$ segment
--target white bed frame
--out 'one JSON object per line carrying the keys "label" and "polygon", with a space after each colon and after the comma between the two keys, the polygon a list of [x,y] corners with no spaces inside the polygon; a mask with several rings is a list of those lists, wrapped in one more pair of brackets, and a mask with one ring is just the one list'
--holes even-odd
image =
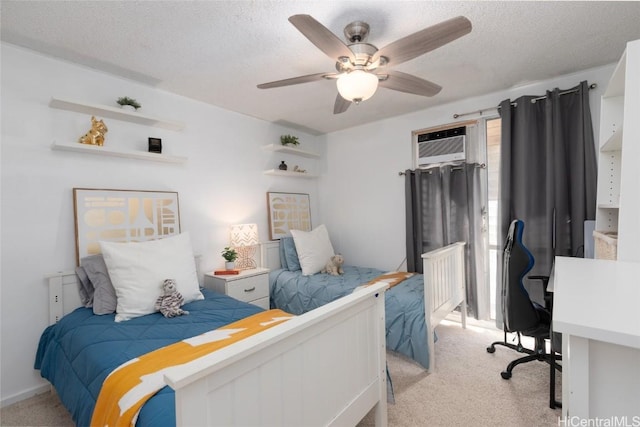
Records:
{"label": "white bed frame", "polygon": [[423,262],[425,310],[425,318],[429,350],[429,371],[434,371],[436,366],[435,355],[434,329],[443,319],[457,307],[461,305],[461,320],[462,328],[466,329],[466,314],[467,310],[466,295],[465,251],[465,242],[457,242],[442,248],[428,252],[422,255]]}
{"label": "white bed frame", "polygon": [[[425,319],[429,350],[429,372],[435,371],[436,364],[435,357],[434,329],[443,319],[457,307],[461,305],[461,315],[462,327],[466,329],[466,313],[467,309],[466,300],[465,250],[465,242],[456,242],[445,247],[431,251],[422,255],[424,277]],[[279,248],[279,242],[262,243],[261,260],[262,265],[272,270],[281,268]]]}
{"label": "white bed frame", "polygon": [[[182,367],[164,377],[175,392],[177,426],[240,426],[255,425],[304,426],[354,426],[375,406],[375,426],[387,426],[387,407],[384,294],[387,285],[373,285],[213,353],[190,368]],[[50,290],[50,318],[53,323],[80,305],[75,273],[71,271],[48,275]]]}
{"label": "white bed frame", "polygon": [[[379,284],[368,287],[211,354],[195,367],[178,369],[165,377],[168,383],[175,391],[177,426],[236,426],[257,425],[304,426],[355,426],[374,406],[376,426],[387,426],[387,410],[384,285]],[[456,243],[423,255],[425,286],[425,322],[429,340],[430,372],[435,369],[434,329],[445,316],[462,303],[462,326],[466,327],[466,312],[464,258],[464,243]],[[54,323],[80,305],[76,275],[72,270],[47,276],[50,296],[50,323]],[[280,267],[278,241],[262,244],[261,265],[274,269]]]}

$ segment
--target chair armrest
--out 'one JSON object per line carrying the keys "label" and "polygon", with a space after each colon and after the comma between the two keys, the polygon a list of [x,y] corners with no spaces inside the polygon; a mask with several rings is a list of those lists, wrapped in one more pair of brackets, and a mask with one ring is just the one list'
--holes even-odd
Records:
{"label": "chair armrest", "polygon": [[545,287],[546,290],[546,285],[547,285],[549,280],[549,276],[544,276],[534,275],[530,275],[532,276],[527,276],[528,279],[535,280],[541,280]]}
{"label": "chair armrest", "polygon": [[533,280],[539,280],[543,285],[543,292],[545,303],[545,308],[551,312],[553,308],[553,293],[547,291],[547,287],[549,280],[549,276],[536,275],[527,276],[528,279]]}

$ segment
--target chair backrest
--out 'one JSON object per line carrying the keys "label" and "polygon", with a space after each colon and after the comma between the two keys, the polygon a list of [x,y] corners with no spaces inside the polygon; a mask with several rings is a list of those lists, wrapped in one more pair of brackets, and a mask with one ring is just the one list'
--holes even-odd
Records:
{"label": "chair backrest", "polygon": [[532,303],[523,281],[527,274],[534,267],[534,259],[531,253],[522,243],[524,224],[520,219],[511,222],[503,253],[502,284],[502,302],[503,320],[507,331],[511,332],[524,331],[537,326],[540,322],[539,316]]}

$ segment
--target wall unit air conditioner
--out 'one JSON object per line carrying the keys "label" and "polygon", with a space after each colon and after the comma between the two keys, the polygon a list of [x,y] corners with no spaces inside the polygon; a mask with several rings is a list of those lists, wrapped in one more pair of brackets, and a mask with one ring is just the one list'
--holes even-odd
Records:
{"label": "wall unit air conditioner", "polygon": [[459,161],[465,160],[466,127],[457,127],[459,128],[450,129],[434,132],[419,134],[417,136],[417,161],[418,167],[425,166],[430,164]]}

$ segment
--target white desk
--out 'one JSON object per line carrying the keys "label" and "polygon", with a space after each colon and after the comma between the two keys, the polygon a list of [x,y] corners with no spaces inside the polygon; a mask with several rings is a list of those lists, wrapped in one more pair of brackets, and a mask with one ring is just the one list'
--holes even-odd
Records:
{"label": "white desk", "polygon": [[556,257],[553,287],[554,292],[553,329],[563,334],[563,357],[562,390],[563,416],[578,417],[585,419],[620,417],[626,416],[628,423],[640,415],[640,263],[560,257]]}

